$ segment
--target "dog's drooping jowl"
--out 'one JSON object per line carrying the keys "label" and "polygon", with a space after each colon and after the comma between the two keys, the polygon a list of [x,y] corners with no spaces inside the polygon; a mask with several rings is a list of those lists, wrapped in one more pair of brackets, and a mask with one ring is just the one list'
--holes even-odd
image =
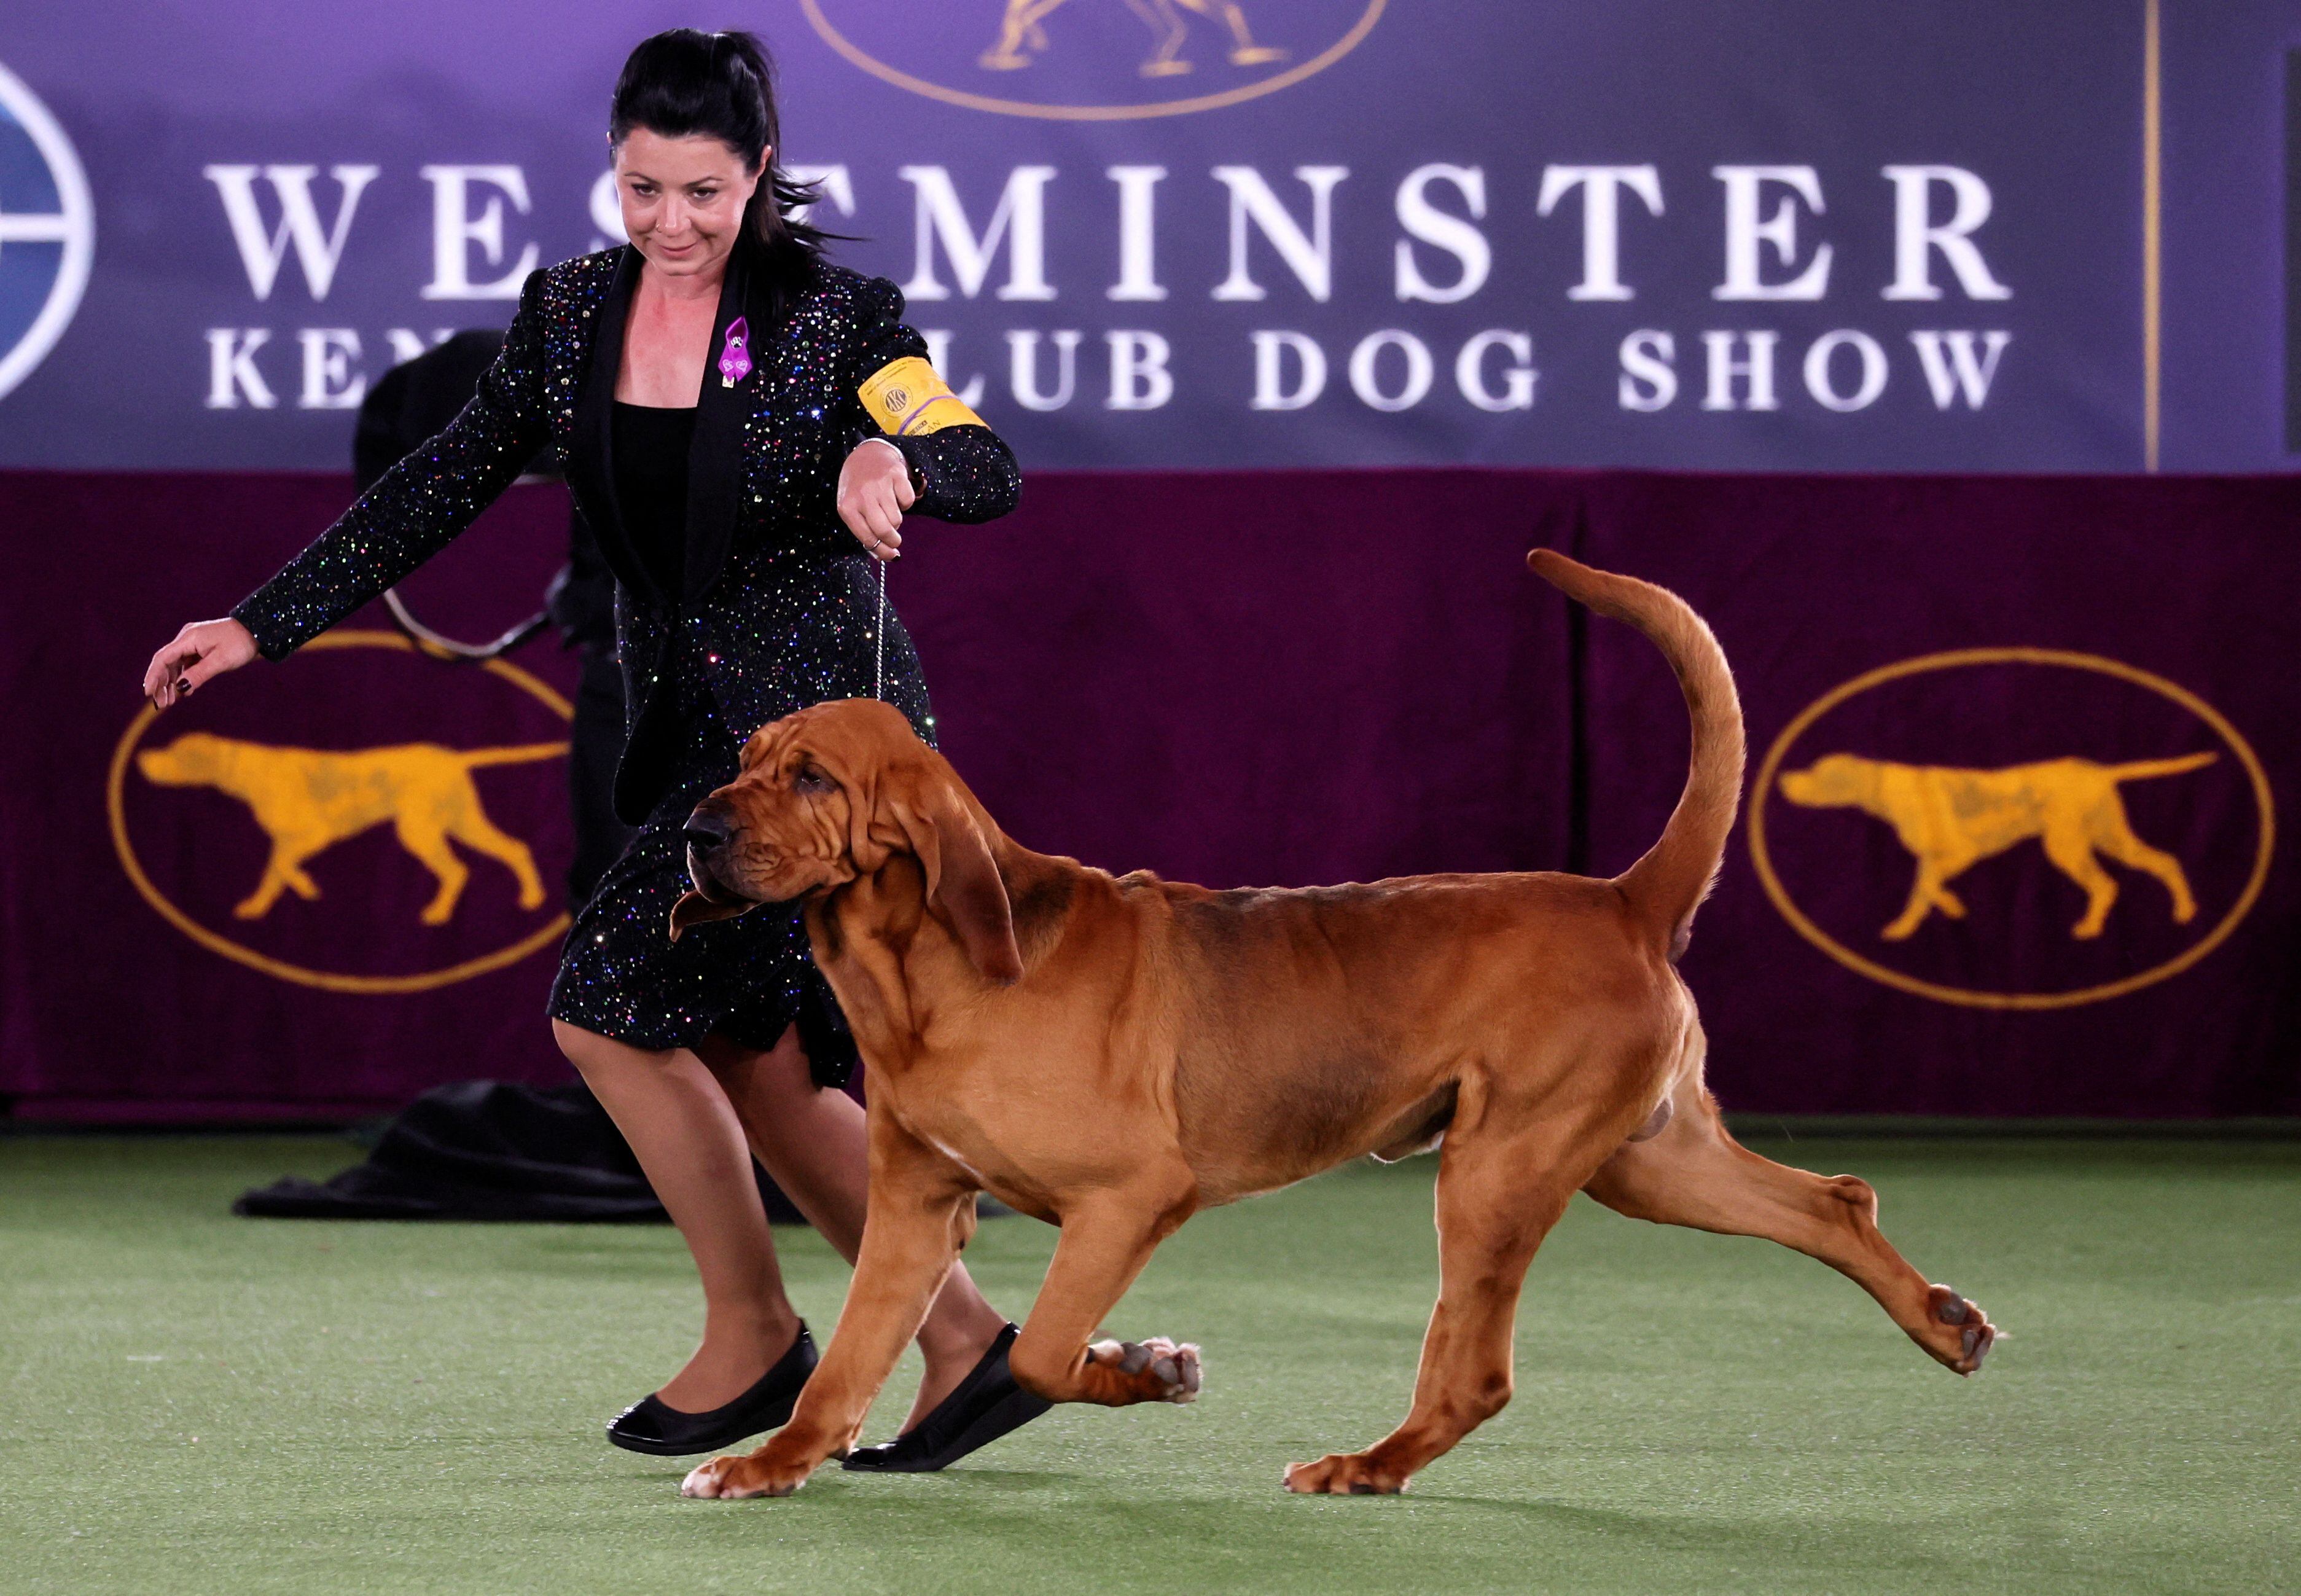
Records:
{"label": "dog's drooping jowl", "polygon": [[1640,629],[1677,671],[1694,723],[1690,775],[1653,850],[1611,882],[1549,873],[1426,876],[1334,888],[1216,891],[1033,853],[1006,836],[945,762],[887,704],[857,699],[817,706],[762,729],[746,747],[740,777],[698,806],[688,834],[693,890],[673,912],[672,933],[770,901],[804,900],[814,954],[838,995],[871,1074],[869,1224],[839,1328],[789,1424],[757,1451],[698,1466],[682,1488],[695,1497],[781,1495],[857,1441],[865,1415],[973,1229],[977,1191],[1062,1228],[1048,1277],[1009,1358],[1017,1381],[1049,1400],[1117,1405],[1195,1398],[1201,1374],[1193,1345],[1092,1339],[1160,1241],[1199,1209],[1285,1186],[1350,1159],[1435,1150],[1442,1283],[1407,1418],[1373,1446],[1289,1466],[1284,1483],[1299,1492],[1393,1492],[1510,1400],[1516,1299],[1535,1249],[1577,1190],[1632,1217],[1779,1241],[1849,1274],[1931,1358],[1962,1375],[1979,1368],[1997,1332],[1977,1306],[1916,1272],[1878,1232],[1874,1191],[1854,1176],[1821,1177],[1760,1158],[1731,1140],[1703,1082],[1704,1042],[1692,997],[1673,965],[1721,858],[1739,798],[1745,740],[1730,671],[1707,626],[1665,590],[1536,550],[1534,569],[1575,598]]}

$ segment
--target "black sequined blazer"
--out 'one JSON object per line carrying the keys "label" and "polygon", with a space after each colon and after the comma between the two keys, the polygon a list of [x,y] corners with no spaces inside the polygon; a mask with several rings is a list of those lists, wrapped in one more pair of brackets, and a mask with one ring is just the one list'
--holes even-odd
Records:
{"label": "black sequined blazer", "polygon": [[[674,708],[674,670],[697,671],[727,726],[753,729],[815,701],[872,693],[876,639],[865,625],[787,648],[818,593],[842,613],[863,614],[872,566],[835,513],[836,485],[843,460],[865,438],[885,437],[906,455],[919,496],[912,513],[964,523],[989,520],[1014,507],[1020,488],[1015,459],[998,436],[948,398],[935,414],[965,420],[907,423],[915,404],[883,373],[925,369],[925,342],[901,321],[904,297],[892,283],[822,263],[783,313],[741,249],[730,264],[709,347],[715,363],[736,317],[746,319],[752,370],[731,385],[707,363],[690,452],[684,590],[660,591],[633,554],[615,501],[609,414],[640,258],[628,245],[533,272],[502,347],[471,402],[445,430],[398,464],[290,564],[233,610],[267,659],[278,660],[397,583],[465,529],[548,447],[618,580],[617,624],[631,735],[615,789],[618,813],[640,824],[664,790],[683,738]],[[887,658],[891,701],[925,703],[909,647],[891,624]]]}

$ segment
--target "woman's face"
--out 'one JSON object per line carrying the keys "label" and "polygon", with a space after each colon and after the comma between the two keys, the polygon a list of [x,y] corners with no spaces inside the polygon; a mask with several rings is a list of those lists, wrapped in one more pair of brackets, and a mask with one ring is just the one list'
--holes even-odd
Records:
{"label": "woman's face", "polygon": [[747,171],[739,151],[708,133],[671,138],[636,127],[613,154],[623,221],[630,240],[651,266],[668,275],[713,275],[721,271],[741,233],[745,209],[774,153],[764,152],[757,169]]}

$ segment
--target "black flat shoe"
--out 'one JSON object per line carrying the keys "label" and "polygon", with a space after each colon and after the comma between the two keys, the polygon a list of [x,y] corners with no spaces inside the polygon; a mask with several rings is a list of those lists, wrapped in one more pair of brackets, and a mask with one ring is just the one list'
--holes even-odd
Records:
{"label": "black flat shoe", "polygon": [[934,1472],[1044,1414],[1053,1404],[1021,1388],[1011,1375],[1008,1356],[1019,1330],[1010,1323],[999,1334],[975,1367],[929,1415],[891,1443],[852,1450],[841,1463],[844,1469],[865,1472]]}
{"label": "black flat shoe", "polygon": [[801,1391],[818,1361],[816,1349],[803,1322],[791,1346],[757,1382],[729,1403],[705,1412],[690,1413],[673,1408],[651,1393],[617,1416],[607,1427],[607,1440],[620,1448],[650,1455],[672,1457],[721,1450],[748,1437],[780,1426],[789,1419]]}

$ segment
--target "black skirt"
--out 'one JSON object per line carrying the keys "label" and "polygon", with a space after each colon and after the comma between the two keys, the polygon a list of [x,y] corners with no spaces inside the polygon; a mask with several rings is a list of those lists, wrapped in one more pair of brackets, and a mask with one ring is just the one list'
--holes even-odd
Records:
{"label": "black skirt", "polygon": [[[756,727],[726,725],[710,693],[703,661],[677,645],[668,670],[677,745],[662,795],[576,918],[565,946],[548,1007],[550,1017],[644,1050],[690,1048],[715,1034],[748,1049],[770,1049],[796,1024],[818,1085],[842,1086],[857,1066],[856,1048],[834,995],[813,963],[799,904],[762,907],[734,918],[697,924],[673,943],[668,928],[672,908],[689,886],[682,831],[696,803],[738,773],[741,748]],[[790,627],[778,639],[758,639],[757,669],[782,673],[816,690],[796,695],[805,702],[872,693],[875,653],[850,628],[829,623],[832,615],[864,609],[858,560],[794,563],[780,567]],[[883,693],[931,742],[933,721],[911,640],[891,610],[887,614]]]}

